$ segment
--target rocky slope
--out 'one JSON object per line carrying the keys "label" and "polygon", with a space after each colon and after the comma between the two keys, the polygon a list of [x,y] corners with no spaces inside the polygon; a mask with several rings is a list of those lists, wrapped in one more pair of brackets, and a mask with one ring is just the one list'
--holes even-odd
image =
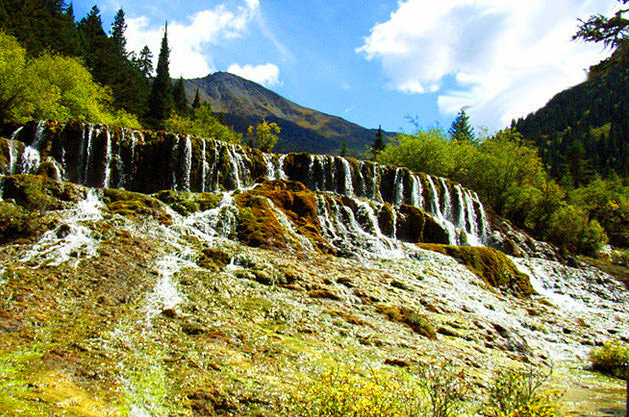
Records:
{"label": "rocky slope", "polygon": [[[344,141],[353,152],[363,152],[373,143],[376,133],[375,129],[367,129],[336,116],[329,115],[296,104],[267,89],[260,85],[232,74],[224,72],[216,72],[203,78],[186,80],[184,82],[188,99],[191,103],[198,88],[201,101],[209,104],[214,112],[221,116],[222,120],[240,132],[246,133],[247,127],[265,119],[270,122],[276,122],[282,129],[280,134],[281,140],[274,150],[280,152],[338,153]],[[392,135],[386,132],[386,136]]]}
{"label": "rocky slope", "polygon": [[[581,368],[590,348],[611,337],[629,340],[629,294],[613,278],[591,267],[569,267],[554,260],[552,248],[532,240],[487,215],[474,193],[444,179],[349,159],[304,154],[274,155],[199,138],[114,129],[77,123],[37,123],[27,125],[0,140],[1,199],[0,219],[0,415],[138,416],[279,415],[289,394],[323,370],[343,366],[386,373],[410,372],[416,365],[432,360],[451,360],[475,389],[465,412],[472,413],[492,372],[504,366],[555,366],[554,386],[585,390],[585,396],[601,391],[601,405],[623,407],[621,383],[596,377]],[[512,256],[486,246],[453,246],[470,243],[506,248]],[[566,404],[584,411],[586,404]]]}

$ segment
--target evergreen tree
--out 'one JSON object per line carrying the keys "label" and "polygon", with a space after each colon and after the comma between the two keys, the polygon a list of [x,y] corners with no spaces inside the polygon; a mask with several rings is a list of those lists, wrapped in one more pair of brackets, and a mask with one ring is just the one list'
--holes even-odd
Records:
{"label": "evergreen tree", "polygon": [[126,38],[124,34],[127,27],[125,20],[125,15],[122,7],[117,13],[112,24],[111,35],[113,41],[120,54],[127,57],[126,46]]}
{"label": "evergreen tree", "polygon": [[166,23],[160,50],[156,72],[156,77],[154,78],[149,102],[149,109],[147,118],[154,128],[164,128],[164,121],[168,118],[173,106],[173,102],[171,82],[169,71],[169,56],[170,52],[168,44],[167,31],[167,25]]}
{"label": "evergreen tree", "polygon": [[378,130],[377,130],[373,145],[372,146],[371,151],[373,156],[373,160],[376,160],[378,155],[385,147],[383,132],[381,128],[381,126],[379,126]]}
{"label": "evergreen tree", "polygon": [[348,151],[347,141],[346,143],[345,139],[342,144],[341,150],[340,152],[340,156],[345,157],[347,157]]}
{"label": "evergreen tree", "polygon": [[153,55],[150,49],[145,45],[140,52],[139,57],[131,59],[134,65],[146,78],[151,76],[154,70],[152,61]]}
{"label": "evergreen tree", "polygon": [[195,93],[195,97],[193,102],[192,105],[192,109],[195,110],[201,107],[201,103],[199,93],[199,89],[197,88]]}
{"label": "evergreen tree", "polygon": [[457,115],[450,128],[448,133],[449,133],[451,140],[468,143],[473,142],[475,138],[474,136],[473,129],[469,122],[469,117],[466,113],[465,108],[462,108]]}
{"label": "evergreen tree", "polygon": [[[149,89],[148,82],[140,71],[136,69],[116,43],[115,39],[108,37],[103,29],[99,8],[94,6],[87,16],[79,22],[78,27],[81,39],[83,58],[97,82],[110,87],[114,97],[113,105],[135,114],[145,114],[146,106]],[[124,24],[116,30],[119,41],[124,40]],[[123,22],[118,19],[119,24]]]}
{"label": "evergreen tree", "polygon": [[187,100],[186,98],[184,82],[182,77],[180,77],[175,84],[173,93],[174,105],[175,110],[178,114],[183,115],[187,112]]}

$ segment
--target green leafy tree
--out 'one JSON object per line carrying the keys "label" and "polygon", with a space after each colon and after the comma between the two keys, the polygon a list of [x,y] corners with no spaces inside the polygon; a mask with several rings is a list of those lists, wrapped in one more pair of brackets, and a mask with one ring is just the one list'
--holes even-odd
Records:
{"label": "green leafy tree", "polygon": [[280,127],[275,123],[268,123],[265,119],[263,121],[254,126],[249,126],[247,133],[250,139],[249,144],[256,147],[264,152],[270,152],[275,145],[279,140],[278,134],[280,133]]}
{"label": "green leafy tree", "polygon": [[156,76],[153,81],[151,93],[149,100],[149,110],[147,119],[152,126],[156,128],[164,128],[164,121],[168,118],[173,107],[172,87],[169,69],[169,60],[170,50],[168,45],[167,28],[166,23],[160,49],[156,71]]}
{"label": "green leafy tree", "polygon": [[469,122],[469,117],[466,112],[464,107],[462,108],[457,115],[450,128],[449,131],[450,138],[455,141],[462,142],[472,142],[476,139],[472,128]]}
{"label": "green leafy tree", "polygon": [[134,117],[121,110],[113,110],[111,104],[113,100],[109,89],[102,87],[93,80],[92,76],[79,59],[57,55],[44,54],[36,58],[26,59],[26,52],[13,37],[0,32],[0,122],[22,122],[32,119],[55,119],[59,120],[80,119],[91,122],[139,128],[140,124]]}
{"label": "green leafy tree", "polygon": [[19,44],[15,38],[0,31],[0,122],[5,122],[16,118],[19,113],[19,108],[24,104],[25,98],[25,83],[24,74],[26,66],[26,50]]}

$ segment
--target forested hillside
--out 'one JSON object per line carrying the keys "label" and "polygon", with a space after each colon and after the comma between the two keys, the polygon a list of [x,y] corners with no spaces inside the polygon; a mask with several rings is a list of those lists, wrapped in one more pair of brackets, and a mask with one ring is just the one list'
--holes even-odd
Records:
{"label": "forested hillside", "polygon": [[551,175],[566,185],[581,186],[591,181],[597,174],[606,177],[615,173],[623,178],[629,175],[629,72],[629,48],[626,46],[617,50],[609,63],[603,69],[591,72],[588,80],[558,94],[549,101],[547,105],[515,123],[516,129],[539,148],[541,156]]}

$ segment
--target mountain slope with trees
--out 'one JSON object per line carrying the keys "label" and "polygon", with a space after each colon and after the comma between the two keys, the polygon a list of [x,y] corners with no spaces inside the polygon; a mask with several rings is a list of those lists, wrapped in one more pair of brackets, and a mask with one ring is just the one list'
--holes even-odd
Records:
{"label": "mountain slope with trees", "polygon": [[[367,129],[336,116],[329,115],[294,103],[256,83],[226,72],[216,72],[203,78],[184,80],[188,101],[192,102],[198,91],[200,102],[206,102],[223,121],[239,132],[246,134],[248,127],[264,120],[276,123],[281,129],[280,140],[274,150],[281,152],[302,151],[317,153],[338,153],[345,141],[351,153],[357,154],[365,151],[372,145],[377,129]],[[384,132],[385,137],[389,137],[393,134]]]}

